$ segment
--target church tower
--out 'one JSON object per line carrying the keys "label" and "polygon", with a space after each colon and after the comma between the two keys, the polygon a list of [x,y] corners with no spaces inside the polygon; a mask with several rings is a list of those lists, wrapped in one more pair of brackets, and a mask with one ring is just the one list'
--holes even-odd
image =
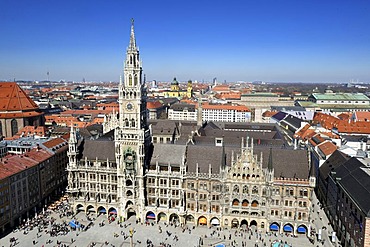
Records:
{"label": "church tower", "polygon": [[145,82],[142,81],[142,68],[139,54],[139,50],[136,44],[134,29],[134,22],[132,18],[131,25],[131,32],[129,45],[126,52],[126,58],[124,62],[123,75],[123,81],[121,76],[119,87],[119,125],[115,130],[115,154],[117,163],[118,193],[118,199],[120,203],[121,215],[125,215],[127,218],[135,214],[139,218],[142,214],[145,204],[145,200],[144,175],[150,160],[151,136],[150,130],[147,123],[146,92]]}
{"label": "church tower", "polygon": [[191,80],[188,80],[187,87],[187,96],[189,99],[192,98],[193,93],[192,82]]}

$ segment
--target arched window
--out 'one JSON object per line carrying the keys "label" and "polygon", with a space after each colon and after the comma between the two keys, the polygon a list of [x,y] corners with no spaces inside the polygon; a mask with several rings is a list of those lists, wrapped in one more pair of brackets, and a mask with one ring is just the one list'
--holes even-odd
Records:
{"label": "arched window", "polygon": [[258,203],[259,205],[258,201],[254,200],[254,202],[253,200],[251,206],[254,207],[258,207]]}
{"label": "arched window", "polygon": [[13,137],[18,131],[18,124],[16,119],[12,119],[11,122],[11,131]]}
{"label": "arched window", "polygon": [[233,193],[239,193],[239,186],[238,185],[234,185],[233,189]]}
{"label": "arched window", "polygon": [[129,127],[129,122],[127,118],[125,120],[125,126],[128,127]]}
{"label": "arched window", "polygon": [[138,83],[138,78],[136,74],[134,77],[134,85],[136,86]]}
{"label": "arched window", "polygon": [[243,187],[243,194],[248,194],[249,192],[248,191],[248,187],[249,186],[245,185]]}
{"label": "arched window", "polygon": [[265,196],[266,196],[267,191],[266,188],[263,188],[262,191],[262,195]]}
{"label": "arched window", "polygon": [[230,186],[226,185],[224,187],[224,192],[229,192],[229,187]]}
{"label": "arched window", "polygon": [[133,76],[129,75],[129,86],[132,86],[132,77]]}
{"label": "arched window", "polygon": [[135,120],[133,119],[131,119],[131,126],[134,127],[135,127]]}
{"label": "arched window", "polygon": [[257,186],[254,186],[252,190],[252,194],[258,194],[258,190]]}
{"label": "arched window", "polygon": [[232,203],[233,206],[239,206],[239,200],[238,199],[234,199]]}
{"label": "arched window", "polygon": [[245,207],[247,207],[249,204],[248,200],[244,199],[242,202],[242,206]]}
{"label": "arched window", "polygon": [[127,181],[126,179],[126,186],[132,186],[133,185],[132,180],[128,179]]}

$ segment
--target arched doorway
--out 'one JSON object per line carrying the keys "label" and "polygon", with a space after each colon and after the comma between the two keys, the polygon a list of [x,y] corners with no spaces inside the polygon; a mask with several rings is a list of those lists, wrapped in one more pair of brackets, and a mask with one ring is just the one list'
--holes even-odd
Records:
{"label": "arched doorway", "polygon": [[157,220],[158,222],[163,221],[165,222],[167,219],[167,215],[164,213],[162,212],[158,214]]}
{"label": "arched doorway", "polygon": [[179,223],[179,216],[177,214],[173,213],[174,214],[171,214],[169,219],[170,221],[170,223],[176,224],[175,225]]}
{"label": "arched doorway", "polygon": [[130,219],[131,217],[136,216],[136,213],[134,209],[130,208],[127,210],[127,219]]}
{"label": "arched doorway", "polygon": [[87,214],[91,213],[95,213],[96,211],[94,207],[95,206],[90,205],[88,207],[87,205],[86,212]]}
{"label": "arched doorway", "polygon": [[188,223],[192,224],[195,224],[195,220],[193,216],[191,215],[187,215],[185,218],[185,224],[190,224]]}
{"label": "arched doorway", "polygon": [[235,218],[234,218],[231,223],[231,228],[238,228],[239,226],[239,221]]}
{"label": "arched doorway", "polygon": [[280,228],[280,225],[278,223],[274,222],[275,223],[270,224],[270,231],[277,231],[278,232]]}
{"label": "arched doorway", "polygon": [[152,211],[148,211],[146,215],[146,220],[155,220],[155,218],[156,218],[154,213]]}
{"label": "arched doorway", "polygon": [[288,223],[289,224],[285,224],[283,228],[283,231],[286,232],[293,232],[294,230],[294,229],[292,225]]}
{"label": "arched doorway", "polygon": [[250,227],[257,227],[257,222],[254,220],[253,219],[250,223]]}
{"label": "arched doorway", "polygon": [[220,220],[216,217],[215,217],[211,219],[210,224],[213,226],[220,226]]}
{"label": "arched doorway", "polygon": [[84,211],[84,206],[82,204],[78,204],[76,207],[76,212],[79,212]]}
{"label": "arched doorway", "polygon": [[98,214],[106,214],[107,213],[106,209],[102,206],[101,206],[99,207],[98,208]]}
{"label": "arched doorway", "polygon": [[207,218],[204,216],[200,216],[198,219],[198,225],[201,226],[206,226],[207,224]]}
{"label": "arched doorway", "polygon": [[297,229],[297,233],[300,234],[307,234],[308,229],[307,228],[305,225],[299,225]]}
{"label": "arched doorway", "polygon": [[241,221],[240,227],[244,228],[244,229],[248,228],[248,224],[247,219],[246,221],[245,219]]}
{"label": "arched doorway", "polygon": [[117,215],[117,210],[115,208],[111,207],[110,209],[109,207],[108,214],[111,215]]}

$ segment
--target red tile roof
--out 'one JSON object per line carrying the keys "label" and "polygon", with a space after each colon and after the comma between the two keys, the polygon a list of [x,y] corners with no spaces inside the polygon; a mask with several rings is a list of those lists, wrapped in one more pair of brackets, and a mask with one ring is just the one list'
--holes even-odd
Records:
{"label": "red tile roof", "polygon": [[262,116],[265,117],[271,117],[277,113],[277,111],[268,111],[270,110],[263,112]]}
{"label": "red tile roof", "polygon": [[149,101],[151,102],[147,102],[147,108],[150,109],[155,109],[163,107],[163,105],[158,101]]}
{"label": "red tile roof", "polygon": [[34,111],[39,109],[37,104],[26,94],[24,90],[19,87],[17,83],[13,82],[0,82],[0,112],[19,111],[28,111],[32,110]]}
{"label": "red tile roof", "polygon": [[217,94],[213,97],[220,99],[224,99],[224,100],[228,99],[232,100],[230,99],[240,99],[241,97],[241,93],[239,92],[222,92]]}
{"label": "red tile roof", "polygon": [[336,152],[337,146],[331,142],[327,141],[324,142],[319,144],[318,143],[318,147],[325,156],[331,155],[335,150]]}
{"label": "red tile roof", "polygon": [[47,131],[45,126],[36,126],[38,127],[32,126],[25,126],[25,127],[18,131],[14,136],[5,138],[5,140],[15,140],[21,137],[22,136],[33,136],[31,135],[45,136],[46,132]]}
{"label": "red tile roof", "polygon": [[53,139],[52,139],[48,141],[43,143],[44,146],[51,149],[64,144],[65,146],[67,143],[67,141],[61,138],[55,138]]}
{"label": "red tile roof", "polygon": [[303,136],[307,134],[305,133],[309,131],[308,130],[311,126],[308,124],[306,124],[297,131],[296,132],[293,136],[295,138],[299,138],[303,140],[304,138]]}
{"label": "red tile roof", "polygon": [[321,113],[315,113],[313,120],[314,123],[318,123],[323,127],[327,129],[331,130],[335,127],[339,133],[360,134],[370,134],[370,122],[366,121],[350,121],[350,119],[346,120],[343,120],[327,114]]}
{"label": "red tile roof", "polygon": [[360,112],[358,111],[354,113],[355,117],[355,120],[358,121],[370,121],[370,112]]}
{"label": "red tile roof", "polygon": [[8,155],[0,159],[0,179],[14,175],[27,169],[37,165],[41,162],[49,158],[54,154],[52,154],[47,151],[43,149],[37,148],[39,149],[35,148],[21,155]]}

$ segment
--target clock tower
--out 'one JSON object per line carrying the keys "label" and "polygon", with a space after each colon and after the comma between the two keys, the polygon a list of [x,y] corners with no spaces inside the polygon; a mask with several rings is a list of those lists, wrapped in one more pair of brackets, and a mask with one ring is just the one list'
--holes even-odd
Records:
{"label": "clock tower", "polygon": [[139,50],[136,44],[134,29],[134,21],[132,18],[131,25],[131,32],[129,45],[126,54],[126,58],[124,62],[123,75],[120,79],[119,90],[119,115],[118,126],[115,130],[115,152],[117,163],[118,195],[118,199],[120,203],[121,215],[125,215],[127,218],[133,215],[141,216],[145,205],[145,189],[144,176],[150,161],[151,147],[151,134],[147,123],[146,92],[145,82],[142,81],[142,68],[139,54]]}

